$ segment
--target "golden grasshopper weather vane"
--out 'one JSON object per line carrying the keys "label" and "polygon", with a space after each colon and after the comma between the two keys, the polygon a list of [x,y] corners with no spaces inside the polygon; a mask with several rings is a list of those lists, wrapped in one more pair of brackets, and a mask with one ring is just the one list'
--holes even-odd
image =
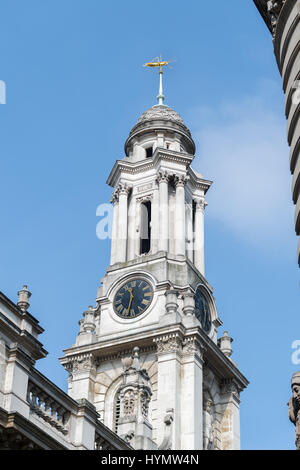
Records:
{"label": "golden grasshopper weather vane", "polygon": [[159,87],[159,93],[157,97],[159,106],[160,105],[163,105],[164,98],[163,91],[162,79],[163,71],[163,67],[168,65],[169,63],[169,61],[164,61],[160,58],[162,57],[157,57],[151,61],[144,64],[145,67],[159,67],[160,82]]}

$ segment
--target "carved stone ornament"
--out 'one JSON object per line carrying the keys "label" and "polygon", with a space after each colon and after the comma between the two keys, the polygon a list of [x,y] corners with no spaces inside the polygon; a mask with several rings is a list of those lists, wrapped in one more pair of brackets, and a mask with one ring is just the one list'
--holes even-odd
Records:
{"label": "carved stone ornament", "polygon": [[300,449],[300,371],[293,375],[291,384],[292,390],[292,396],[288,402],[289,410],[289,417],[290,421],[294,424],[296,428],[295,439],[296,446],[299,451]]}
{"label": "carved stone ornament", "polygon": [[69,375],[69,379],[73,380],[72,379],[74,375],[78,375],[85,372],[90,372],[95,375],[97,365],[96,361],[93,357],[92,355],[81,355],[71,359],[65,364],[64,363],[64,368],[68,371]]}
{"label": "carved stone ornament", "polygon": [[163,105],[155,105],[142,114],[138,121],[138,123],[140,123],[151,120],[166,120],[170,121],[177,122],[184,125],[184,122],[180,115],[175,111],[167,106]]}
{"label": "carved stone ornament", "polygon": [[136,202],[140,204],[148,201],[152,201],[153,199],[153,194],[154,193],[150,194],[136,198]]}
{"label": "carved stone ornament", "polygon": [[121,182],[118,186],[117,191],[119,196],[122,195],[128,196],[129,193],[131,188],[130,187],[126,182]]}
{"label": "carved stone ornament", "polygon": [[267,11],[271,21],[272,30],[273,38],[275,35],[277,24],[278,19],[282,8],[286,1],[287,0],[268,0],[267,5]]}
{"label": "carved stone ornament", "polygon": [[160,354],[179,352],[183,351],[182,350],[182,341],[179,337],[179,336],[175,334],[173,335],[169,335],[153,339],[157,346],[157,353]]}
{"label": "carved stone ornament", "polygon": [[117,204],[119,200],[119,195],[117,190],[116,189],[113,193],[111,198],[110,201],[113,205]]}
{"label": "carved stone ornament", "polygon": [[120,400],[124,401],[123,402],[123,406],[124,416],[128,417],[134,415],[135,411],[135,407],[136,397],[137,394],[135,390],[131,389],[128,389],[130,390],[126,390],[123,394],[121,392],[120,396]]}
{"label": "carved stone ornament", "polygon": [[239,401],[240,397],[240,389],[236,382],[235,383],[234,379],[225,379],[222,381],[221,388],[221,393],[224,394],[231,394],[235,396]]}
{"label": "carved stone ornament", "polygon": [[196,204],[196,210],[198,210],[204,213],[205,209],[208,204],[205,200],[204,198],[195,198],[194,200]]}
{"label": "carved stone ornament", "polygon": [[168,172],[164,171],[160,171],[158,174],[157,179],[158,183],[164,182],[162,183],[168,183],[170,178],[170,176]]}
{"label": "carved stone ornament", "polygon": [[148,414],[149,404],[152,393],[149,385],[149,377],[146,370],[141,367],[139,355],[139,347],[134,347],[131,357],[126,357],[122,358],[123,370],[124,368],[123,377],[123,384],[120,390],[120,418],[134,418],[139,419],[140,416],[147,418]]}
{"label": "carved stone ornament", "polygon": [[185,339],[183,343],[183,354],[192,355],[198,355],[202,360],[202,353],[201,346],[198,339],[195,337],[189,337]]}
{"label": "carved stone ornament", "polygon": [[178,187],[184,187],[189,180],[189,177],[184,175],[175,175],[174,180],[175,186]]}
{"label": "carved stone ornament", "polygon": [[211,400],[207,400],[204,404],[203,413],[203,450],[211,450],[213,449],[214,439],[214,431],[213,418],[212,409],[213,403]]}
{"label": "carved stone ornament", "polygon": [[164,420],[165,428],[164,435],[162,443],[159,447],[159,450],[171,450],[172,448],[172,435],[174,416],[174,409],[170,408],[166,410],[166,414]]}

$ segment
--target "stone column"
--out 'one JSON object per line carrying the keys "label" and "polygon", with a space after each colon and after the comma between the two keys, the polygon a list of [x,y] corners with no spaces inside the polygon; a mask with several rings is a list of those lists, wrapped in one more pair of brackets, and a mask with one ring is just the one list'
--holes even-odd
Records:
{"label": "stone column", "polygon": [[194,255],[193,224],[193,208],[192,204],[188,204],[187,206],[186,204],[186,234],[187,242],[186,246],[187,256],[192,263],[194,260]]}
{"label": "stone column", "polygon": [[119,213],[118,236],[118,248],[117,252],[118,256],[117,261],[120,262],[125,262],[127,258],[127,243],[128,229],[127,231],[128,225],[128,199],[129,189],[126,183],[121,183],[119,186]]}
{"label": "stone column", "polygon": [[131,197],[131,199],[129,209],[129,217],[128,238],[128,260],[131,260],[135,258],[136,254],[136,249],[137,227],[137,221],[136,206],[137,206],[135,197]]}
{"label": "stone column", "polygon": [[140,254],[140,247],[141,227],[141,204],[140,200],[137,200],[136,203],[136,224],[135,231],[136,229],[134,246],[135,256],[139,256]]}
{"label": "stone column", "polygon": [[176,194],[175,215],[175,254],[185,256],[185,242],[186,238],[185,233],[185,185],[187,181],[187,177],[182,175],[175,177]]}
{"label": "stone column", "polygon": [[168,252],[169,246],[169,197],[168,190],[169,176],[167,172],[160,172],[158,177],[159,189],[159,223],[160,227],[159,234],[160,234],[159,239],[159,250]]}
{"label": "stone column", "polygon": [[203,425],[202,421],[203,407],[202,401],[203,377],[203,363],[201,345],[195,336],[186,338],[184,342],[182,357],[182,374],[181,395],[183,399],[181,406],[181,450],[187,450],[191,449],[200,450],[203,448]]}
{"label": "stone column", "polygon": [[194,263],[196,267],[204,277],[205,275],[205,269],[204,246],[204,213],[206,204],[204,198],[198,198],[194,200],[196,204],[195,213],[195,225],[194,229],[195,233],[194,238]]}
{"label": "stone column", "polygon": [[151,211],[152,211],[151,216],[151,253],[154,254],[158,252],[159,250],[159,242],[160,238],[159,231],[159,221],[160,217],[159,210],[159,192],[158,188],[154,188],[153,195]]}
{"label": "stone column", "polygon": [[119,201],[118,194],[115,190],[112,197],[110,202],[113,204],[113,218],[112,231],[111,250],[111,254],[110,263],[112,266],[115,262],[116,264],[117,256],[118,234],[118,223]]}
{"label": "stone column", "polygon": [[157,394],[158,417],[159,416],[157,436],[164,436],[164,417],[168,409],[172,409],[174,414],[174,419],[171,440],[171,450],[177,450],[181,448],[181,390],[180,355],[182,347],[182,342],[178,334],[171,334],[163,336],[154,339],[157,346],[158,387]]}

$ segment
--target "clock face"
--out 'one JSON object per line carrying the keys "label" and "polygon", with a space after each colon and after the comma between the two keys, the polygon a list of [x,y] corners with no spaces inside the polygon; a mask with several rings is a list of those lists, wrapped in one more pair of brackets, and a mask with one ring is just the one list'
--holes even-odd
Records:
{"label": "clock face", "polygon": [[202,291],[198,288],[195,295],[195,314],[202,326],[203,330],[207,333],[209,333],[211,329],[211,317],[209,305],[207,299],[204,295]]}
{"label": "clock face", "polygon": [[146,281],[142,279],[135,279],[129,281],[120,288],[116,294],[114,298],[113,305],[115,313],[122,318],[130,319],[135,318],[139,316],[145,312],[150,305],[153,297],[153,290],[150,284]]}

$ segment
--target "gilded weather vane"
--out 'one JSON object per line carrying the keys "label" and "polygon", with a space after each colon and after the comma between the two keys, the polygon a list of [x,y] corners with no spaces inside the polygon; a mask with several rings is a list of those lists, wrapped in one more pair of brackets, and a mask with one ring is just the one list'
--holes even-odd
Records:
{"label": "gilded weather vane", "polygon": [[163,61],[161,57],[156,57],[150,62],[145,63],[144,66],[147,67],[159,67],[160,80],[159,89],[159,93],[157,97],[158,103],[159,105],[163,105],[164,99],[163,90],[162,79],[163,71],[163,67],[168,65],[170,61]]}

